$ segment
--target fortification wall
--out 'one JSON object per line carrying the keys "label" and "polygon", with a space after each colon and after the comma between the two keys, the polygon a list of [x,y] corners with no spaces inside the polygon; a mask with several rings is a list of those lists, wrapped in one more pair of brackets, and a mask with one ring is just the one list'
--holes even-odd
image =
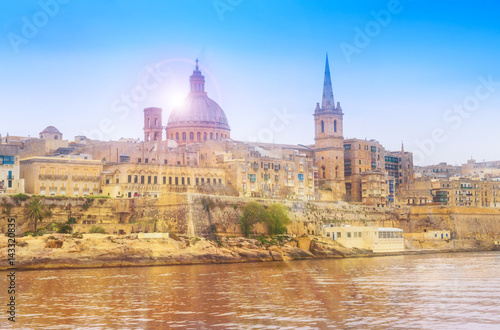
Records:
{"label": "fortification wall", "polygon": [[[42,228],[52,221],[66,223],[71,216],[76,220],[75,230],[86,232],[94,225],[102,225],[109,233],[117,232],[121,229],[127,233],[134,232],[151,232],[156,231],[186,234],[193,236],[206,236],[214,233],[220,235],[240,235],[239,218],[245,205],[252,200],[267,206],[277,202],[276,200],[179,193],[164,193],[159,199],[147,198],[120,199],[52,198],[44,199],[44,203],[51,212],[37,227]],[[298,236],[305,234],[317,235],[321,234],[323,225],[328,224],[340,225],[344,224],[402,228],[406,232],[421,232],[425,229],[439,229],[450,230],[452,238],[469,239],[498,239],[500,235],[500,209],[492,208],[454,207],[416,207],[397,209],[370,207],[340,203],[318,202],[278,201],[287,207],[291,221],[287,229],[288,233]],[[33,229],[33,223],[27,220],[24,212],[28,201],[20,201],[10,197],[1,197],[0,202],[0,232],[7,232],[7,217],[16,217],[18,234]],[[257,224],[254,229],[256,234],[268,233],[264,224]]]}

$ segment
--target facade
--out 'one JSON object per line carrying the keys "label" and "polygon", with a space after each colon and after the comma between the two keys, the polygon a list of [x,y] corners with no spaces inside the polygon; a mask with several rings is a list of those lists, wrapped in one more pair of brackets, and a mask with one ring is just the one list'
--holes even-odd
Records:
{"label": "facade", "polygon": [[101,184],[103,195],[118,198],[150,197],[157,198],[164,192],[183,192],[216,194],[218,193],[227,194],[225,172],[220,168],[151,164],[108,163],[103,166],[103,172]]}
{"label": "facade", "polygon": [[76,155],[69,155],[64,157],[33,157],[21,159],[20,164],[20,175],[25,181],[25,187],[26,193],[39,195],[54,196],[58,195],[73,196],[100,195],[100,178],[102,170],[102,162],[99,160],[91,160],[89,155],[82,156]]}
{"label": "facade", "polygon": [[374,253],[387,252],[397,252],[404,251],[404,245],[403,230],[396,228],[374,227],[348,226],[341,226],[325,225],[323,228],[323,236],[336,241],[345,247],[369,250],[373,251]]}
{"label": "facade", "polygon": [[446,162],[442,162],[436,165],[422,166],[415,166],[414,170],[415,174],[415,177],[445,178],[453,176],[460,176],[462,168],[461,166],[456,166],[448,164]]}
{"label": "facade", "polygon": [[355,202],[363,202],[362,189],[362,177],[363,173],[373,171],[379,171],[383,173],[385,177],[385,198],[387,206],[395,206],[396,195],[401,195],[410,190],[411,184],[414,180],[413,169],[413,156],[411,152],[405,152],[403,146],[401,151],[387,151],[377,140],[348,139],[344,141],[344,161],[346,192],[347,200]]}
{"label": "facade", "polygon": [[468,177],[477,176],[481,178],[490,177],[496,177],[500,176],[500,161],[494,161],[482,162],[478,163],[473,159],[467,161],[467,163],[462,165],[462,170],[461,172],[462,176]]}
{"label": "facade", "polygon": [[328,56],[326,59],[324,81],[322,102],[321,106],[317,103],[314,113],[315,136],[314,155],[314,163],[318,170],[319,177],[318,178],[319,187],[326,195],[326,191],[331,191],[331,199],[339,201],[345,198],[344,169],[343,132],[343,113],[339,102],[335,105],[328,61]]}
{"label": "facade", "polygon": [[20,174],[19,157],[17,154],[18,146],[0,145],[0,195],[7,194],[13,194],[24,193],[24,180],[20,178]]}
{"label": "facade", "polygon": [[[377,140],[346,139],[343,144],[344,150],[344,169],[347,200],[355,202],[362,202],[362,174],[366,172],[377,171],[382,171],[385,175],[385,149]],[[394,194],[394,189],[389,193]],[[387,181],[386,189],[389,184]],[[394,185],[392,181],[392,188]]]}
{"label": "facade", "polygon": [[424,229],[424,231],[419,233],[404,233],[404,238],[407,239],[426,241],[447,240],[451,239],[451,234],[449,230]]}
{"label": "facade", "polygon": [[217,140],[230,139],[230,128],[225,114],[221,107],[214,101],[208,97],[205,87],[205,80],[199,68],[197,59],[195,69],[190,77],[190,92],[181,105],[173,110],[169,117],[166,129],[166,135],[167,139],[175,140],[180,145],[211,140]]}
{"label": "facade", "polygon": [[455,206],[495,207],[500,207],[500,181],[485,180],[457,177],[453,177],[446,180],[433,180],[431,194],[433,203],[438,203],[442,205]]}
{"label": "facade", "polygon": [[[314,165],[312,156],[314,151],[306,147],[288,145],[277,145],[261,143],[230,141],[221,141],[201,146],[200,153],[209,162],[216,164],[224,169],[227,175],[227,182],[228,186],[234,187],[242,197],[255,197],[284,198],[302,200],[314,200],[318,198],[317,169]],[[210,160],[210,150],[216,150],[214,159]]]}
{"label": "facade", "polygon": [[381,207],[386,206],[386,197],[387,193],[386,188],[386,179],[385,175],[382,171],[378,170],[374,170],[372,171],[368,171],[361,173],[362,203],[366,205],[373,206]]}

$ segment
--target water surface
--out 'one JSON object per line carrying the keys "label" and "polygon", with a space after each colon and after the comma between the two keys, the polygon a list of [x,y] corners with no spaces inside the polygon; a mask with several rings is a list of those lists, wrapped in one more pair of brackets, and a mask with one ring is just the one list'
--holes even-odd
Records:
{"label": "water surface", "polygon": [[[214,328],[239,329],[381,329],[500,329],[500,252],[484,252],[480,253],[457,253],[384,257],[238,264],[65,270],[17,271],[18,301],[16,328],[31,329],[69,329],[68,325],[81,329],[150,329],[173,328],[207,329]],[[0,321],[0,328],[12,327],[4,315]],[[0,301],[8,302],[6,288],[0,290]]]}

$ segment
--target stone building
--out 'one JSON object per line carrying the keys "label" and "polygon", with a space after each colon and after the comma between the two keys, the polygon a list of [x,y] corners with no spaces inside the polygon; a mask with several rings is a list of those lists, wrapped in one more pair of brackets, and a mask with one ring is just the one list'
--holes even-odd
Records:
{"label": "stone building", "polygon": [[53,196],[57,195],[72,196],[100,195],[100,179],[103,167],[101,160],[92,160],[90,155],[68,155],[59,157],[33,157],[25,158],[20,160],[20,177],[25,180],[25,187],[26,193],[40,195]]}
{"label": "stone building", "polygon": [[307,147],[299,146],[233,141],[213,141],[212,143],[200,144],[200,164],[216,166],[224,168],[227,178],[227,185],[235,188],[241,197],[256,197],[285,198],[303,200],[313,200],[318,198],[317,170],[313,162],[313,150]]}
{"label": "stone building", "polygon": [[478,178],[452,177],[453,178],[438,180],[432,180],[432,188],[431,193],[433,203],[437,203],[450,206],[464,206],[487,207],[500,207],[500,181],[482,180]]}
{"label": "stone building", "polygon": [[329,66],[328,57],[326,59],[322,101],[321,105],[317,103],[314,113],[315,141],[314,150],[314,165],[318,168],[319,176],[318,181],[319,187],[325,195],[329,190],[331,193],[331,200],[335,200],[339,201],[345,198],[344,167],[343,132],[343,113],[339,102],[335,104]]}
{"label": "stone building", "polygon": [[[362,202],[362,191],[361,187],[362,183],[362,174],[365,172],[369,172],[375,170],[381,170],[385,175],[385,148],[376,140],[370,140],[354,139],[344,139],[344,162],[346,193],[348,201],[358,202]],[[391,183],[388,179],[387,186],[394,187],[394,182]],[[394,188],[389,193],[394,195]]]}
{"label": "stone building", "polygon": [[386,206],[386,182],[387,182],[385,174],[380,170],[372,170],[360,173],[361,181],[361,193],[362,203],[366,205],[381,207]]}
{"label": "stone building", "polygon": [[225,171],[221,168],[178,165],[166,165],[159,163],[154,164],[138,163],[133,164],[127,163],[106,163],[103,167],[103,171],[101,183],[103,195],[118,198],[149,197],[158,198],[162,193],[169,192],[183,192],[217,194],[231,194],[226,188],[226,178]]}

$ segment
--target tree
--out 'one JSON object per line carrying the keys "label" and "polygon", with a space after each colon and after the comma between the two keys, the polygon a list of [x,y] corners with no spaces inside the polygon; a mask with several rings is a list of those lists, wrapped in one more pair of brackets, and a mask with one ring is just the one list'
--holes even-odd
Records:
{"label": "tree", "polygon": [[244,207],[242,215],[239,220],[242,232],[245,237],[248,237],[252,231],[255,223],[265,221],[266,217],[267,217],[267,213],[263,206],[256,202],[250,202]]}
{"label": "tree", "polygon": [[278,235],[286,233],[286,226],[290,223],[290,219],[287,213],[286,207],[281,204],[272,204],[266,211],[267,216],[265,217],[265,221],[268,227],[269,235]]}
{"label": "tree", "polygon": [[37,228],[37,222],[42,220],[47,214],[48,213],[46,207],[43,203],[39,198],[35,197],[30,202],[27,206],[26,208],[25,215],[26,215],[28,219],[32,220],[34,223],[34,233],[36,236]]}

